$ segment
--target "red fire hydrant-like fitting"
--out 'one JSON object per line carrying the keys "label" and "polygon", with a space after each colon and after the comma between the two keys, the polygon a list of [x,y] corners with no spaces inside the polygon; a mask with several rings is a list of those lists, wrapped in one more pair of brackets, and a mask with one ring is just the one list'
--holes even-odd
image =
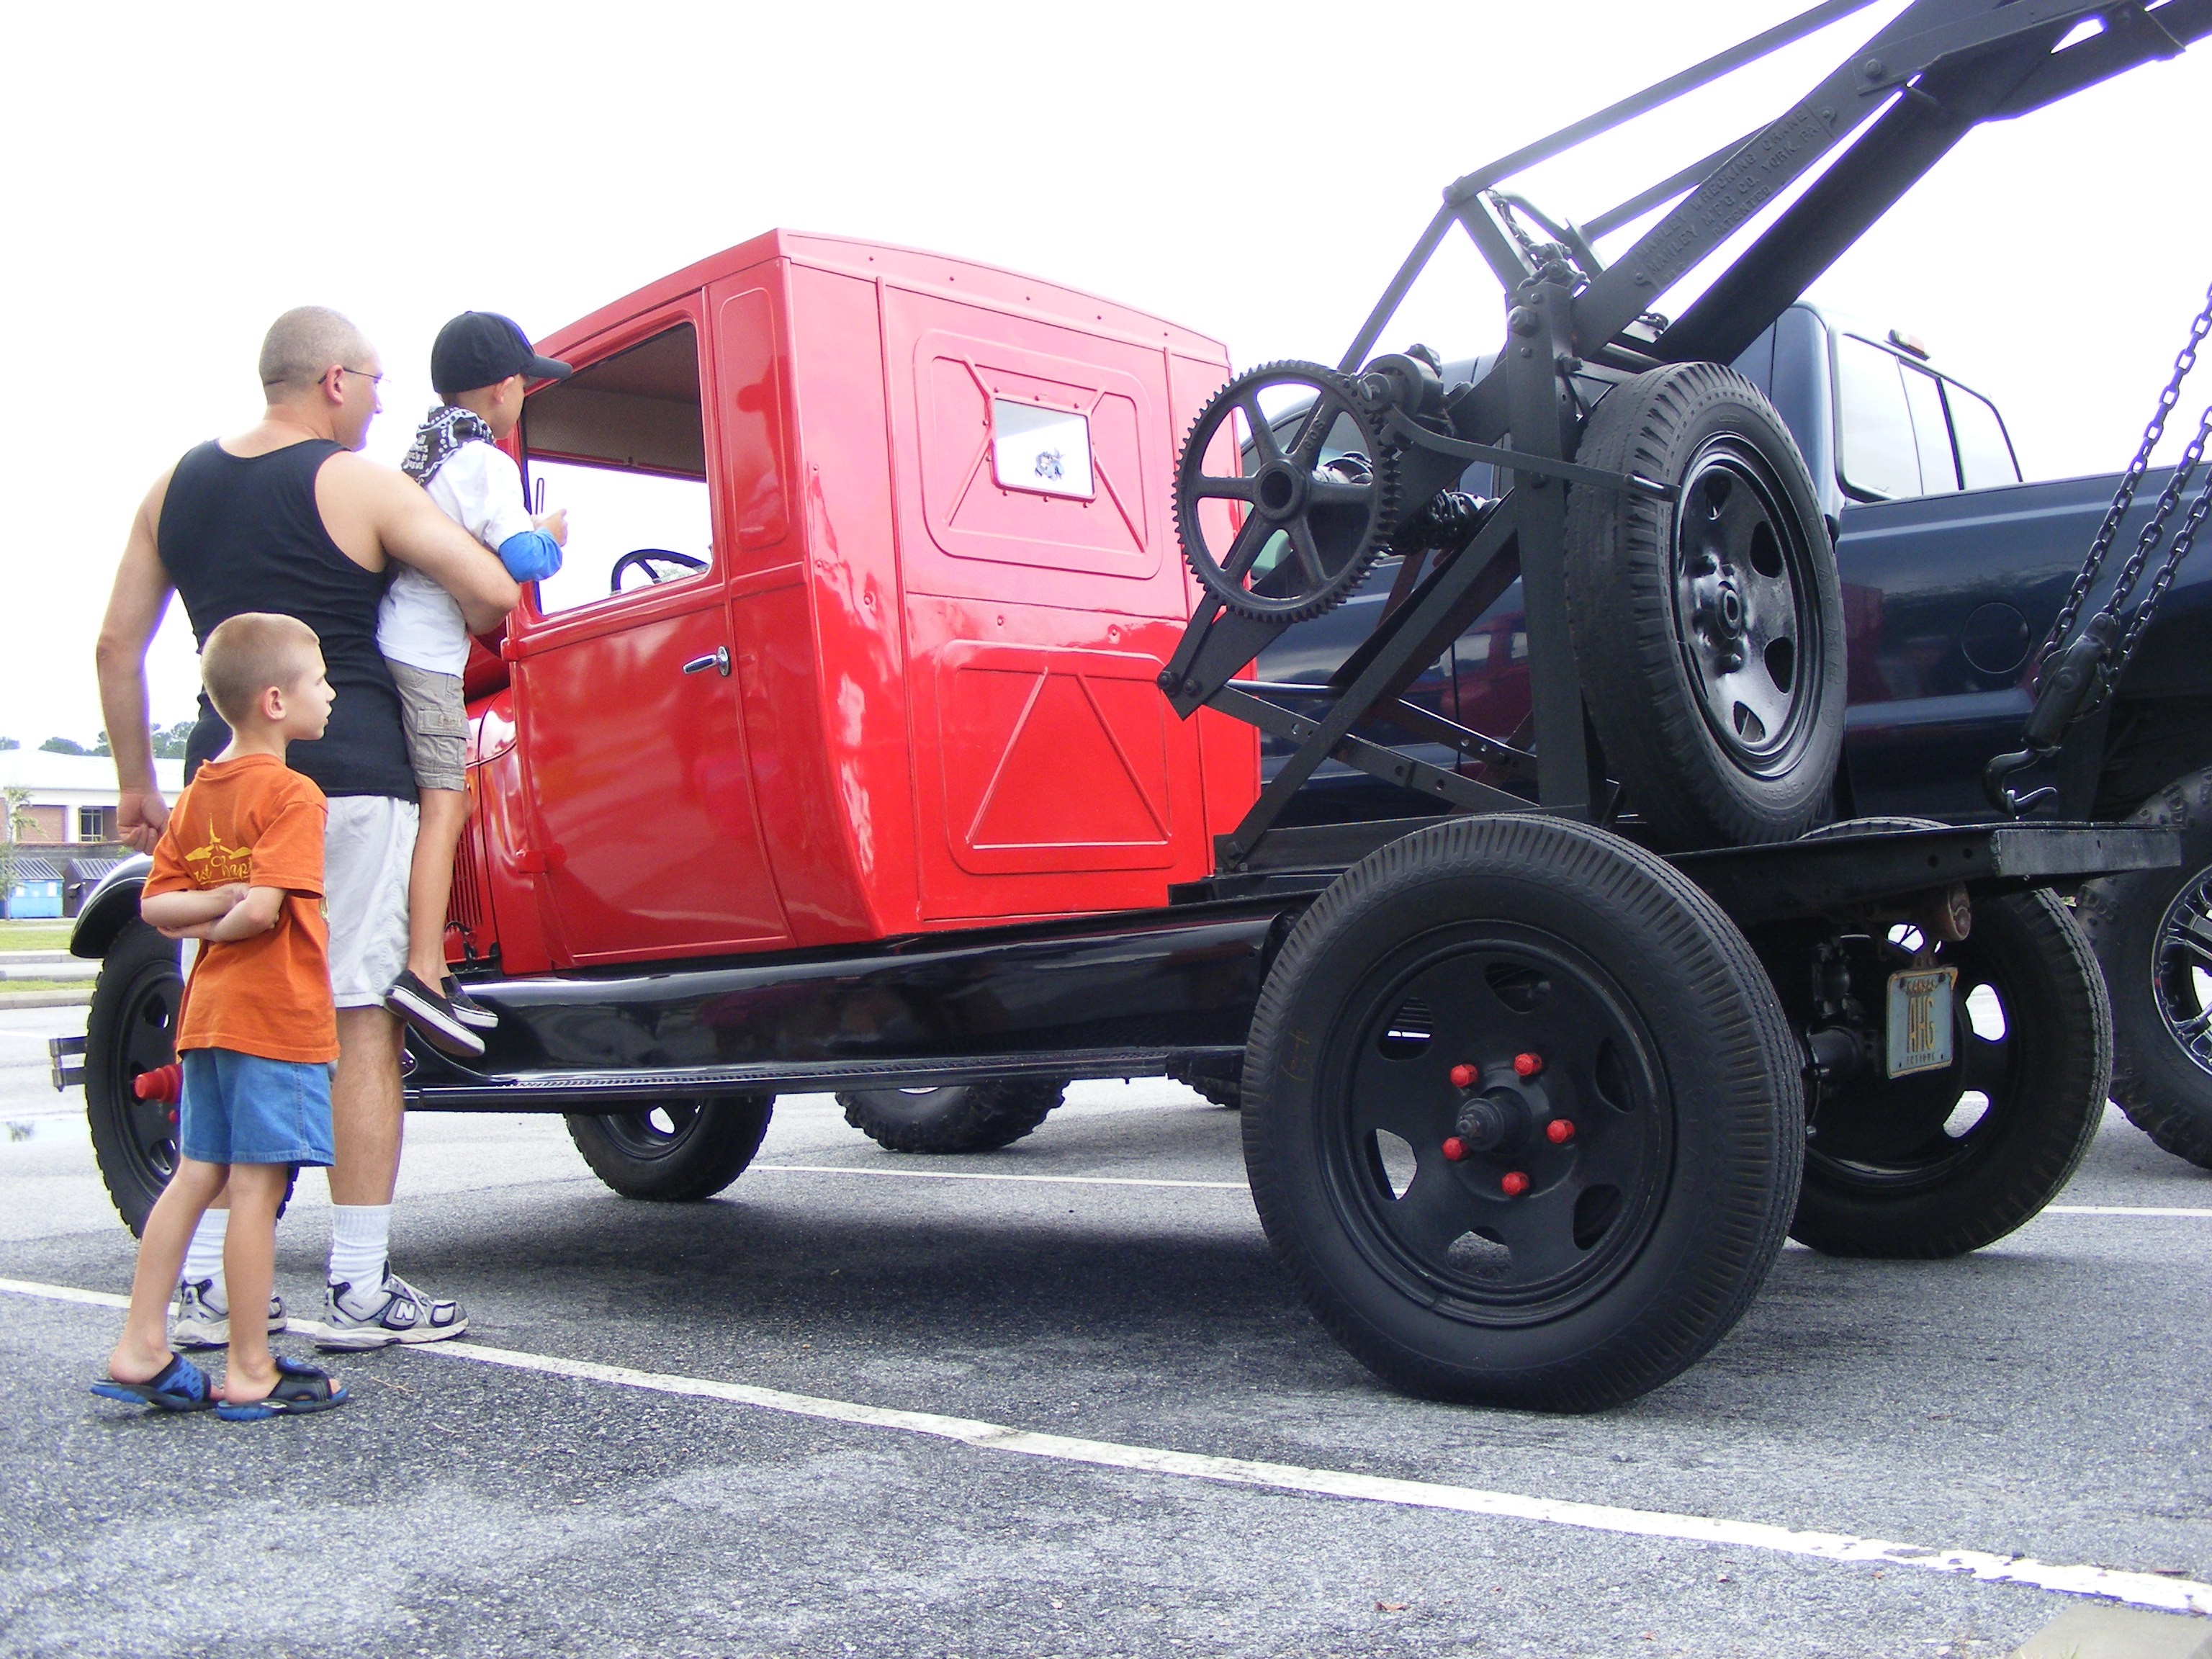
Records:
{"label": "red fire hydrant-like fitting", "polygon": [[1525,1052],[1516,1055],[1511,1064],[1516,1076],[1524,1079],[1534,1077],[1542,1071],[1544,1063],[1540,1056],[1534,1052]]}
{"label": "red fire hydrant-like fitting", "polygon": [[1478,1069],[1472,1065],[1462,1063],[1453,1066],[1449,1073],[1449,1079],[1453,1086],[1461,1090],[1471,1089],[1479,1078]]}
{"label": "red fire hydrant-like fitting", "polygon": [[1516,1198],[1528,1192],[1530,1184],[1528,1176],[1521,1170],[1510,1171],[1501,1177],[1500,1183],[1501,1189],[1506,1196]]}
{"label": "red fire hydrant-like fitting", "polygon": [[173,1105],[179,1100],[181,1090],[181,1065],[173,1063],[141,1073],[133,1081],[133,1092],[139,1100],[153,1100]]}
{"label": "red fire hydrant-like fitting", "polygon": [[1554,1145],[1564,1145],[1574,1138],[1576,1132],[1574,1124],[1570,1121],[1564,1119],[1555,1119],[1547,1123],[1545,1132],[1547,1139]]}

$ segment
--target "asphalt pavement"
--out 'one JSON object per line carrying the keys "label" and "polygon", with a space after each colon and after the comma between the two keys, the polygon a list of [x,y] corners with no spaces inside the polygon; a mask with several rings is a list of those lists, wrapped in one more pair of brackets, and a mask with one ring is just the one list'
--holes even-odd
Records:
{"label": "asphalt pavement", "polygon": [[[2042,1584],[2108,1585],[2141,1605],[2183,1603],[2212,1575],[2204,1340],[2212,1176],[2161,1154],[2114,1113],[2059,1209],[1988,1251],[1948,1264],[1853,1264],[1789,1249],[1747,1320],[1690,1374],[1629,1407],[1585,1419],[1473,1410],[1404,1400],[1378,1386],[1312,1322],[1271,1261],[1243,1182],[1235,1117],[1167,1083],[1082,1085],[1034,1137],[988,1157],[902,1159],[866,1144],[821,1096],[783,1100],[757,1164],[717,1201],[661,1206],[619,1200],[590,1176],[556,1118],[412,1118],[394,1264],[471,1311],[466,1345],[341,1358],[354,1404],[320,1418],[252,1426],[152,1417],[92,1398],[133,1250],[98,1184],[76,1100],[46,1087],[44,1037],[82,1026],[82,1009],[0,1012],[0,1653],[567,1655],[2005,1655],[2077,1601]],[[325,1189],[309,1176],[280,1231],[279,1286],[300,1314],[315,1312],[327,1229]]]}

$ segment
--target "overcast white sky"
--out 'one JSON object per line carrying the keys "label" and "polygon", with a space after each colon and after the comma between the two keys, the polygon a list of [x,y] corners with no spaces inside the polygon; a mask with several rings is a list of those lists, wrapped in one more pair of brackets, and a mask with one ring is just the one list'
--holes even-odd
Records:
{"label": "overcast white sky", "polygon": [[[1225,340],[1236,362],[1336,356],[1451,178],[1800,9],[1769,0],[1683,3],[1216,3],[662,6],[40,7],[13,15],[0,82],[3,313],[15,319],[0,401],[0,476],[9,525],[0,560],[0,736],[91,738],[99,725],[90,647],[128,520],[150,479],[191,444],[257,416],[253,357],[270,318],[303,301],[339,307],[372,333],[391,374],[369,453],[395,461],[429,397],[426,353],[439,324],[464,307],[507,310],[538,336],[690,260],[779,224],[915,245],[1028,270],[1138,305]],[[2024,120],[1978,131],[1814,289],[1815,297],[1926,337],[1941,364],[1998,399],[2032,476],[2113,471],[2124,464],[2212,271],[2197,157],[2212,72],[2211,43]],[[1587,217],[1778,112],[1899,7],[1890,0],[1668,117],[1530,176],[1524,188],[1553,210]],[[1495,347],[1498,297],[1470,253],[1439,260],[1386,344],[1422,337],[1452,356]],[[197,677],[179,610],[154,653],[155,719],[187,716]]]}

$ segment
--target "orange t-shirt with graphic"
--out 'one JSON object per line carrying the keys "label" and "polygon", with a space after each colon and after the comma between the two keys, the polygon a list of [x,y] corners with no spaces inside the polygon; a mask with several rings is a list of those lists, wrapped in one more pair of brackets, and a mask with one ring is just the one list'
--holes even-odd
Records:
{"label": "orange t-shirt with graphic", "polygon": [[174,807],[156,848],[144,894],[212,889],[236,884],[285,890],[276,926],[258,936],[232,942],[201,941],[179,1012],[176,1050],[215,1048],[289,1062],[333,1061],[338,1054],[328,957],[328,930],[323,890],[326,800],[318,786],[269,754],[203,763]]}

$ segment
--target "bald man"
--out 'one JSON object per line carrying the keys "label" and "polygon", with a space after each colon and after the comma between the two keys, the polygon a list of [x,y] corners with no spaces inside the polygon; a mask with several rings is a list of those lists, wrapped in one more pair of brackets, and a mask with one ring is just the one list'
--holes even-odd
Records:
{"label": "bald man", "polygon": [[[380,354],[345,317],[323,307],[299,307],[278,318],[264,341],[258,366],[267,407],[253,428],[191,449],[149,490],[127,538],[96,651],[101,699],[119,780],[118,834],[135,847],[149,848],[168,818],[150,757],[144,658],[173,592],[180,596],[198,642],[229,617],[248,611],[295,616],[318,634],[337,700],[324,738],[292,745],[287,763],[319,785],[329,800],[325,894],[340,1051],[331,1090],[337,1161],[328,1174],[334,1209],[324,1346],[360,1348],[441,1340],[467,1328],[459,1304],[427,1297],[390,1272],[386,1244],[404,1119],[398,1025],[380,999],[406,962],[408,880],[418,811],[396,689],[374,641],[378,607],[393,561],[421,570],[458,600],[472,631],[495,629],[516,602],[519,590],[497,558],[443,514],[414,481],[356,454],[380,407]],[[181,1347],[227,1342],[230,1310],[220,1276],[227,1210],[210,1210],[187,1255],[173,1340]],[[228,729],[204,695],[187,757],[187,774],[229,741]],[[271,1302],[271,1328],[283,1328],[282,1303]]]}

